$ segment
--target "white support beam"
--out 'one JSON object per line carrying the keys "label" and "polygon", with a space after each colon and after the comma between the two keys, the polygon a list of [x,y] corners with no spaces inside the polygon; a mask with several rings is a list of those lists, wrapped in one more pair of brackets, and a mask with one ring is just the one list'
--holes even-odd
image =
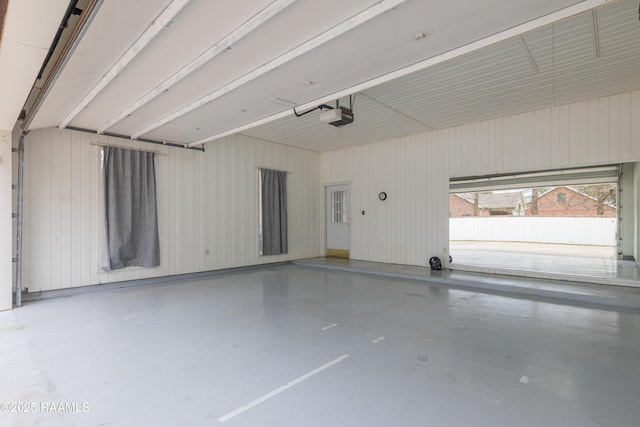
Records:
{"label": "white support beam", "polygon": [[[340,98],[354,94],[425,69],[508,39],[519,36],[536,29],[596,8],[605,4],[612,3],[619,0],[585,0],[585,1],[524,23],[446,52],[378,77],[300,105],[296,109],[299,113],[322,104],[334,101]],[[287,117],[294,114],[292,109],[290,109],[240,126],[191,142],[187,146],[196,146]]]}
{"label": "white support beam", "polygon": [[101,92],[113,79],[117,77],[128,64],[150,43],[189,2],[191,0],[173,0],[147,28],[142,34],[127,50],[111,68],[82,99],[65,117],[59,124],[59,128],[64,128]]}
{"label": "white support beam", "polygon": [[101,134],[111,127],[167,90],[225,50],[262,25],[275,16],[290,5],[297,0],[276,0],[268,6],[236,29],[231,33],[197,57],[159,85],[134,102],[125,109],[110,119],[98,128],[97,132]]}
{"label": "white support beam", "polygon": [[276,58],[209,94],[195,101],[180,108],[167,116],[136,132],[131,135],[133,139],[137,138],[216,99],[245,84],[281,66],[335,38],[407,1],[405,0],[382,0],[364,11],[355,15],[330,29]]}

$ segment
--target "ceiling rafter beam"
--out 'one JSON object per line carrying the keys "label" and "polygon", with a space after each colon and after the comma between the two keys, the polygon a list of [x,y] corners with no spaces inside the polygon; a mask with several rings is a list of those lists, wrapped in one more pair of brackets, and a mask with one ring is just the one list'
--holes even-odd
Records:
{"label": "ceiling rafter beam", "polygon": [[[519,36],[533,30],[596,8],[605,4],[614,2],[618,0],[586,0],[582,2],[532,20],[462,46],[381,76],[300,105],[295,108],[299,111],[303,111],[313,108],[318,105],[374,87],[464,55],[505,40]],[[283,111],[261,119],[188,143],[189,146],[196,146],[287,117],[294,114],[292,109]]]}
{"label": "ceiling rafter beam", "polygon": [[405,2],[407,0],[383,0],[302,44],[244,75],[201,98],[180,108],[172,113],[131,135],[134,139],[152,131],[157,128],[202,106],[259,77],[279,67],[341,35]]}
{"label": "ceiling rafter beam", "polygon": [[252,32],[275,16],[297,0],[275,0],[275,1],[237,28],[231,33],[201,54],[153,89],[140,98],[135,101],[125,109],[110,119],[98,128],[97,132],[101,134],[111,127],[125,118],[170,88],[241,39]]}
{"label": "ceiling rafter beam", "polygon": [[57,126],[62,129],[66,127],[112,80],[116,78],[129,63],[160,33],[190,0],[173,0],[167,6],[132,45],[127,50],[109,70],[77,104],[73,108]]}

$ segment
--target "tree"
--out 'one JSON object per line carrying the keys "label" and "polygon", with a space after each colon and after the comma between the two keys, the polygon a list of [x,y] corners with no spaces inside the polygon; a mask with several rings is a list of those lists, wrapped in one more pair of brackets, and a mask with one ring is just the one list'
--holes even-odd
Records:
{"label": "tree", "polygon": [[596,199],[596,214],[599,216],[603,216],[605,212],[605,203],[615,207],[617,204],[617,184],[613,183],[603,184],[587,185],[575,186],[576,189]]}
{"label": "tree", "polygon": [[539,190],[535,188],[533,190],[532,188],[531,201],[530,205],[531,209],[530,212],[532,216],[537,216],[538,214],[538,202]]}
{"label": "tree", "polygon": [[607,203],[615,207],[617,203],[617,183],[610,183],[608,184],[577,185],[573,187],[581,192],[585,193],[594,198],[598,199],[603,196],[603,203]]}
{"label": "tree", "polygon": [[474,199],[473,216],[476,217],[478,216],[479,212],[479,193],[474,193]]}

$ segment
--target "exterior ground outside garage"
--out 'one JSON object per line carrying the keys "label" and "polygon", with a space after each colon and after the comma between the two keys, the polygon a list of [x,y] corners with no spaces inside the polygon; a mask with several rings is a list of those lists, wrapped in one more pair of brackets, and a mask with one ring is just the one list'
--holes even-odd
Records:
{"label": "exterior ground outside garage", "polygon": [[539,243],[518,242],[470,241],[451,241],[450,246],[450,252],[454,257],[456,252],[465,253],[462,251],[475,251],[514,252],[523,254],[529,254],[550,255],[572,257],[601,258],[615,258],[615,246],[593,245],[582,245]]}
{"label": "exterior ground outside garage", "polygon": [[453,264],[449,267],[455,270],[502,274],[592,283],[637,287],[640,276],[640,269],[635,261],[615,259],[615,246],[564,245],[510,242],[451,241],[449,251],[453,259]]}

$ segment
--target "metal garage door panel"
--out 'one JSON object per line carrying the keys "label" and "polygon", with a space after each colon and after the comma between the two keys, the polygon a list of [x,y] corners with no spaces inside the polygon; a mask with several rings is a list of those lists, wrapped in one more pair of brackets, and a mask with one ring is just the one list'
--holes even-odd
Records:
{"label": "metal garage door panel", "polygon": [[617,183],[620,172],[620,165],[585,168],[555,170],[515,174],[506,174],[478,177],[454,178],[450,180],[450,189],[451,193],[476,192],[522,188],[567,185],[578,185],[612,183]]}

